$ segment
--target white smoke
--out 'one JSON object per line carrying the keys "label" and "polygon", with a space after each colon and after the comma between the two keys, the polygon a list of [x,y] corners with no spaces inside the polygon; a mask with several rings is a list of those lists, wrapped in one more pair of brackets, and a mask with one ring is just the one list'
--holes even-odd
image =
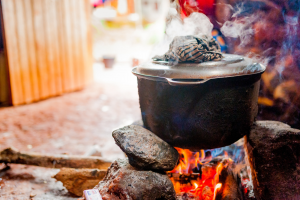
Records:
{"label": "white smoke", "polygon": [[[241,4],[235,8],[235,12],[233,12],[232,16],[230,21],[226,21],[220,29],[222,33],[225,37],[231,38],[235,38],[239,39],[239,48],[242,49],[249,44],[253,43],[253,39],[255,32],[255,31],[253,27],[253,24],[263,18],[263,17],[265,17],[258,12],[253,13],[255,14],[250,14],[242,16],[242,14],[245,10],[243,3]],[[264,65],[265,66],[267,66],[270,60],[274,58],[275,57],[267,56],[271,50],[270,48],[269,48],[258,54],[252,53],[254,52],[243,53],[243,57],[244,56],[251,58],[253,62],[260,63]],[[253,72],[257,70],[256,65],[249,64],[249,66],[243,71],[248,71]],[[238,52],[234,52],[235,54]]]}
{"label": "white smoke", "polygon": [[[259,19],[259,15],[249,15],[251,16],[244,17],[240,19],[237,18],[231,21],[226,21],[221,28],[221,30],[222,34],[226,37],[239,38],[240,40],[240,46],[244,46],[248,44],[251,40],[252,36],[254,35],[254,31],[252,27],[253,22],[254,22]],[[234,15],[235,16],[237,13],[234,14]]]}
{"label": "white smoke", "polygon": [[180,20],[176,17],[173,18],[167,26],[166,31],[166,36],[170,39],[172,40],[175,36],[181,36],[192,35],[200,37],[207,36],[211,38],[212,37],[211,33],[213,28],[212,24],[207,16],[201,13],[193,12],[190,16],[186,18],[182,21]]}
{"label": "white smoke", "polygon": [[212,33],[213,25],[207,16],[201,13],[194,12],[188,17],[182,20],[180,14],[177,12],[175,3],[172,3],[167,16],[167,21],[165,34],[164,39],[162,42],[155,46],[151,54],[151,58],[156,55],[161,55],[165,54],[168,50],[170,44],[175,37],[178,36],[195,35],[193,36],[201,37],[205,36],[209,38],[209,40],[212,36],[211,31]]}

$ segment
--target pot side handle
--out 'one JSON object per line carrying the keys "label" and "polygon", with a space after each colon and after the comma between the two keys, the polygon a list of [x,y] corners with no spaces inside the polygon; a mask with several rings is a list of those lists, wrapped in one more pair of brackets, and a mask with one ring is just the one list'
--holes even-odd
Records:
{"label": "pot side handle", "polygon": [[169,78],[166,78],[167,82],[172,86],[183,86],[198,85],[204,83],[208,81],[206,78],[206,80],[204,79],[200,81],[182,81],[182,80],[180,81]]}

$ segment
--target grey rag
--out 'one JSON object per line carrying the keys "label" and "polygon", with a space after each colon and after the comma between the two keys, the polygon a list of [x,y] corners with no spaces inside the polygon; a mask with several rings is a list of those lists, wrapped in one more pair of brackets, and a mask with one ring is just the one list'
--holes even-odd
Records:
{"label": "grey rag", "polygon": [[157,61],[179,62],[192,62],[199,63],[209,61],[216,61],[221,60],[223,56],[222,56],[220,47],[218,43],[216,42],[214,38],[208,39],[207,37],[201,38],[194,36],[178,36],[174,38],[169,47],[168,52],[161,56],[156,56],[152,58]]}

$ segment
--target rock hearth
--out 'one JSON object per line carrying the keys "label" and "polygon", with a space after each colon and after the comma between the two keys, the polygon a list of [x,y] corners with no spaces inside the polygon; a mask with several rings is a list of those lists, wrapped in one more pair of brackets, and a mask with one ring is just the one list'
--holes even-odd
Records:
{"label": "rock hearth", "polygon": [[118,146],[125,152],[129,159],[129,163],[133,166],[140,169],[145,169],[159,171],[169,171],[173,169],[177,164],[179,156],[177,150],[161,139],[153,133],[146,129],[140,126],[134,125],[130,125],[119,129],[115,130],[112,134]]}
{"label": "rock hearth", "polygon": [[253,127],[250,134],[247,138],[246,144],[249,161],[251,168],[255,195],[258,200],[295,199],[299,199],[300,195],[300,130],[294,129],[284,123],[272,121],[257,121]]}
{"label": "rock hearth", "polygon": [[118,159],[109,167],[107,173],[105,177],[94,189],[98,189],[104,200],[154,200],[158,199],[165,200],[176,200],[175,190],[171,181],[166,174],[156,173],[158,172],[139,170],[130,165],[127,159]]}

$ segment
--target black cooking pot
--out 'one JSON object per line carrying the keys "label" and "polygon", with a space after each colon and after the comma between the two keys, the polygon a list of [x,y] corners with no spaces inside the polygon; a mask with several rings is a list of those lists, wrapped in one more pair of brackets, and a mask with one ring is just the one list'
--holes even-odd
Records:
{"label": "black cooking pot", "polygon": [[239,56],[226,54],[221,61],[212,61],[199,64],[188,63],[172,65],[166,62],[155,61],[133,69],[133,73],[138,77],[138,88],[143,122],[145,127],[173,146],[195,150],[217,148],[229,145],[241,138],[249,132],[257,114],[257,102],[259,90],[260,78],[265,69],[263,65],[257,63],[253,63],[250,59]]}

